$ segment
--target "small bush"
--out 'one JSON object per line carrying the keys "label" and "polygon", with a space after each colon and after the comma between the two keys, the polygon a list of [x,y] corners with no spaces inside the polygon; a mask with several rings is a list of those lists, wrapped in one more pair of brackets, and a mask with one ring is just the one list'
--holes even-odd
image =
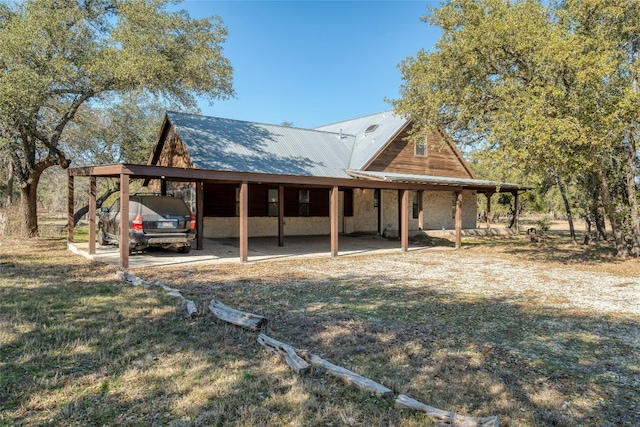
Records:
{"label": "small bush", "polygon": [[540,231],[544,232],[549,230],[551,225],[551,220],[548,216],[544,216],[539,220],[536,222],[537,226]]}

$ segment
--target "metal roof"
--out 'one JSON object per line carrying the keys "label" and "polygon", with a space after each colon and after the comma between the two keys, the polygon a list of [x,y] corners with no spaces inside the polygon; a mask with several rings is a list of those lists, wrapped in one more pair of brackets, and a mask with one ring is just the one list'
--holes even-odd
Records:
{"label": "metal roof", "polygon": [[348,178],[347,171],[355,138],[329,132],[257,123],[174,112],[167,112],[168,118],[175,127],[179,137],[184,144],[196,168],[229,171]]}
{"label": "metal roof", "polygon": [[495,181],[484,180],[464,178],[456,178],[437,176],[408,174],[387,172],[365,171],[354,171],[350,170],[346,172],[354,178],[371,179],[387,182],[406,183],[415,183],[433,185],[469,187],[474,189],[499,190],[522,190],[531,189],[531,187],[510,183],[502,183]]}
{"label": "metal roof", "polygon": [[[392,138],[407,125],[408,121],[390,111],[386,111],[353,119],[326,125],[314,128],[315,129],[329,132],[340,133],[354,137],[354,143],[353,150],[349,164],[349,169],[356,170],[361,170],[379,151],[383,149]],[[374,131],[367,133],[364,132],[372,125],[377,125]]]}
{"label": "metal roof", "polygon": [[[387,182],[462,187],[491,191],[510,191],[531,189],[523,185],[475,179],[369,171],[361,170],[409,123],[405,119],[388,111],[310,129],[305,129],[173,112],[167,112],[168,119],[175,128],[191,159],[195,168],[206,170],[333,178],[361,179]],[[372,131],[364,132],[372,126]]]}

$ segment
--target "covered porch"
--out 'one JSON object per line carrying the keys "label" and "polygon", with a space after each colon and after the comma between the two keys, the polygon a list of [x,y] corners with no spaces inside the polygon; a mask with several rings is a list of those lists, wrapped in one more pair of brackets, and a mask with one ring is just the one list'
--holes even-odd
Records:
{"label": "covered porch", "polygon": [[[462,229],[462,190],[471,190],[486,193],[509,190],[517,199],[519,191],[527,188],[513,184],[499,184],[489,181],[395,174],[360,174],[351,178],[331,178],[307,176],[236,172],[140,165],[118,164],[69,169],[68,182],[68,244],[74,243],[74,185],[76,177],[87,177],[89,181],[89,241],[86,248],[89,255],[96,255],[96,198],[97,178],[119,178],[120,198],[128,199],[130,193],[129,188],[131,179],[159,179],[164,193],[167,181],[195,183],[196,193],[196,217],[197,229],[196,250],[203,250],[205,240],[203,236],[203,204],[204,200],[203,183],[208,182],[231,183],[239,185],[238,235],[238,252],[240,262],[248,262],[250,253],[248,228],[249,216],[248,192],[250,183],[266,183],[277,185],[282,201],[285,186],[298,186],[329,188],[329,256],[339,256],[338,191],[345,189],[365,189],[398,190],[399,244],[401,251],[409,251],[409,208],[411,191],[445,191],[455,194],[455,221],[454,234],[455,248],[461,247]],[[284,203],[279,203],[277,244],[282,248],[285,242]],[[128,245],[119,245],[119,263],[124,269],[130,266]],[[120,214],[122,218],[129,218],[128,203],[120,203]],[[128,229],[122,228],[120,232],[120,241],[129,241]],[[490,201],[486,209],[490,212]]]}

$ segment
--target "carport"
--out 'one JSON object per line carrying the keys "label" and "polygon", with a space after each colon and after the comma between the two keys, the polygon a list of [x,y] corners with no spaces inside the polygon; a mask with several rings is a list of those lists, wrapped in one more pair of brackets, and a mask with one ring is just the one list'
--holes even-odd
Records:
{"label": "carport", "polygon": [[[487,194],[487,211],[490,212],[490,195],[498,191],[512,193],[517,201],[519,192],[528,188],[514,184],[500,184],[491,181],[396,174],[379,175],[358,173],[351,174],[352,178],[338,178],[224,171],[144,165],[116,164],[112,165],[72,168],[68,169],[68,243],[74,243],[74,185],[76,177],[87,177],[89,181],[89,236],[88,250],[89,254],[96,254],[96,200],[97,178],[119,178],[120,197],[126,200],[129,196],[129,187],[131,179],[160,180],[162,189],[166,189],[166,182],[170,181],[195,183],[196,192],[196,217],[197,229],[196,250],[203,250],[203,183],[208,182],[231,183],[239,185],[240,191],[238,223],[239,231],[239,255],[241,263],[248,261],[249,244],[248,227],[248,187],[250,183],[265,183],[277,185],[282,199],[285,186],[292,185],[299,187],[321,187],[330,189],[330,256],[338,256],[338,192],[342,189],[374,189],[397,190],[399,195],[400,247],[402,251],[409,251],[409,191],[447,191],[455,194],[455,248],[461,247],[462,225],[462,190],[473,190]],[[278,216],[278,246],[284,246],[284,205],[280,202]],[[128,245],[120,245],[120,265],[125,268],[129,268],[129,254]],[[120,218],[129,218],[128,203],[120,203]],[[120,229],[120,241],[128,241],[128,227]]]}

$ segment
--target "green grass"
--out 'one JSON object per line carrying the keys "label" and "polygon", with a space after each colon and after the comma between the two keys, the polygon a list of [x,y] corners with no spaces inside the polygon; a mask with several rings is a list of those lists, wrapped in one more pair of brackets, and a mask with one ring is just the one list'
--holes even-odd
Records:
{"label": "green grass", "polygon": [[[15,240],[0,237],[0,425],[41,425],[304,426],[425,426],[432,425],[423,414],[395,409],[392,400],[362,392],[316,369],[304,376],[295,375],[278,357],[266,352],[256,341],[257,334],[232,327],[203,312],[191,320],[176,298],[164,295],[158,288],[145,289],[124,284],[115,278],[115,267],[92,263],[65,250],[65,241],[53,239]],[[638,425],[640,421],[639,361],[636,349],[623,337],[639,333],[637,319],[595,316],[587,312],[550,310],[532,299],[513,302],[471,293],[454,295],[435,291],[427,284],[409,286],[383,277],[365,281],[345,274],[329,279],[307,276],[294,268],[313,261],[327,269],[337,269],[342,261],[328,259],[243,265],[206,266],[185,270],[155,269],[133,272],[149,280],[161,279],[197,302],[202,311],[213,296],[231,306],[264,315],[270,320],[264,332],[295,347],[302,348],[435,407],[474,416],[499,415],[502,426],[593,425]],[[527,248],[504,241],[502,251],[519,251]]]}

